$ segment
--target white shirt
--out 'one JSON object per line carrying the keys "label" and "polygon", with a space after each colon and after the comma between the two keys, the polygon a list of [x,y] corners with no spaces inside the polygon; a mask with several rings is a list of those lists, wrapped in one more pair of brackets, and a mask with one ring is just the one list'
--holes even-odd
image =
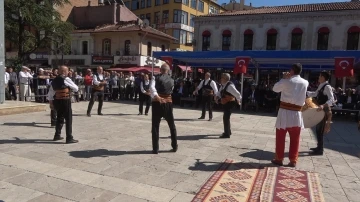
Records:
{"label": "white shirt", "polygon": [[[199,91],[203,86],[208,85],[208,83],[210,80],[211,79],[208,79],[201,81],[197,88],[197,91]],[[218,91],[216,83],[212,80],[211,81],[210,86],[211,86],[213,90],[215,95],[219,92]],[[205,81],[205,85],[204,84]]]}
{"label": "white shirt", "polygon": [[[153,77],[150,83],[150,86],[151,98],[153,98],[158,95],[157,91],[155,87],[155,82],[156,84],[155,77]],[[172,90],[174,87],[173,85]]]}
{"label": "white shirt", "polygon": [[[309,84],[308,81],[302,78],[298,75],[294,75],[289,79],[282,79],[274,85],[273,90],[274,92],[281,93],[280,101],[300,106],[303,106],[305,103],[307,89]],[[276,122],[275,127],[279,129],[284,129],[293,127],[297,127],[304,128],[303,119],[301,111],[293,111],[280,108],[278,114]]]}
{"label": "white shirt", "polygon": [[100,81],[98,81],[98,76],[99,78],[100,80],[104,80],[104,78],[103,74],[99,74],[97,75],[99,76],[95,75],[93,77],[93,85],[97,85],[96,86],[100,85]]}
{"label": "white shirt", "polygon": [[[142,80],[140,87],[142,93],[146,93],[146,91],[145,91],[143,86],[144,84],[144,83]],[[145,80],[145,85],[149,85],[150,81],[149,80]]]}
{"label": "white shirt", "polygon": [[[324,87],[323,94],[327,96],[328,98],[328,99],[326,103],[330,108],[335,102],[335,101],[332,90],[332,87],[329,85],[328,85]],[[318,93],[324,85],[328,84],[328,82],[325,82],[320,84],[315,92],[312,92],[308,91],[307,94],[309,97],[315,97],[319,94]]]}
{"label": "white shirt", "polygon": [[10,76],[8,72],[5,72],[5,76],[4,74],[5,78],[5,85],[7,85],[10,79]]}
{"label": "white shirt", "polygon": [[[78,86],[68,77],[66,77],[64,81],[64,84],[70,88],[73,92],[77,92],[78,90]],[[50,102],[50,100],[54,100],[55,92],[56,91],[54,91],[52,86],[51,85],[48,93],[47,98]]]}
{"label": "white shirt", "polygon": [[20,71],[19,76],[20,85],[21,84],[28,85],[29,83],[29,79],[34,77],[28,72],[26,72]]}
{"label": "white shirt", "polygon": [[[242,97],[241,94],[236,88],[234,84],[231,84],[227,87],[226,92],[227,92],[233,95],[237,100],[241,101]],[[217,90],[216,96],[220,98],[221,98],[221,92],[225,87],[227,84],[226,82],[226,84],[221,86],[219,90],[218,92]]]}

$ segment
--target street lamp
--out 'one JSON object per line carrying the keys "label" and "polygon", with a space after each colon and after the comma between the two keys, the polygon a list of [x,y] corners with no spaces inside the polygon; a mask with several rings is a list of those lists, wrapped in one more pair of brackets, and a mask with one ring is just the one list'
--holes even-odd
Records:
{"label": "street lamp", "polygon": [[152,69],[152,78],[154,75],[154,64],[160,63],[158,62],[160,61],[152,56],[150,56],[152,57],[148,56],[146,62],[147,64],[151,63]]}
{"label": "street lamp", "polygon": [[5,67],[5,46],[4,31],[5,33],[4,24],[4,1],[0,0],[0,104],[3,104],[5,101]]}

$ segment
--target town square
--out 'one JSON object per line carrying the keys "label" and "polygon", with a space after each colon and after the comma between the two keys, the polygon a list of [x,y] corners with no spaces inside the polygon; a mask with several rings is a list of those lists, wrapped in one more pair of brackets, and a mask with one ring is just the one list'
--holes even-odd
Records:
{"label": "town square", "polygon": [[356,202],[360,200],[360,0],[294,0],[290,2],[252,0],[0,0],[0,202],[240,202]]}

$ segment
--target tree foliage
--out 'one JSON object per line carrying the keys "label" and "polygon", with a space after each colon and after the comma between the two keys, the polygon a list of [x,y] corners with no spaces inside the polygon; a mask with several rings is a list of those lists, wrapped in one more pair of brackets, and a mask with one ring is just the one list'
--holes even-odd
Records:
{"label": "tree foliage", "polygon": [[69,44],[70,39],[70,35],[73,30],[73,25],[70,23],[62,21],[60,13],[55,9],[70,3],[69,0],[5,0],[4,4],[5,16],[5,36],[6,40],[12,42],[18,49],[18,57],[21,62],[25,62],[27,58],[26,56],[40,48],[51,48],[51,44],[58,43]]}

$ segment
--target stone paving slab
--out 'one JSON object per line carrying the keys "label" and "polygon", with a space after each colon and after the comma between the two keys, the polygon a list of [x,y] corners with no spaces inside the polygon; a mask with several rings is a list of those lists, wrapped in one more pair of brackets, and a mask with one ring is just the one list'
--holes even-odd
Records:
{"label": "stone paving slab", "polygon": [[[90,118],[85,116],[87,102],[73,104],[73,136],[80,140],[79,144],[67,145],[62,142],[52,142],[54,128],[50,127],[50,111],[4,116],[0,117],[0,201],[9,202],[46,202],[50,201],[59,202],[69,201],[88,202],[126,201],[137,202],[186,202],[191,200],[203,184],[218,168],[224,160],[228,158],[240,162],[245,166],[258,167],[269,165],[269,161],[273,158],[275,146],[275,117],[270,114],[259,115],[234,113],[231,118],[233,135],[230,140],[217,138],[223,131],[221,112],[214,112],[213,122],[196,119],[201,115],[199,110],[174,108],[178,137],[179,149],[177,153],[170,153],[170,137],[166,121],[162,121],[160,131],[160,152],[157,156],[151,153],[151,116],[137,116],[138,106],[133,103],[105,103],[103,112],[104,116],[94,115]],[[336,119],[329,134],[325,138],[325,156],[308,156],[309,149],[317,144],[312,130],[302,130],[298,169],[309,171],[318,172],[326,201],[356,202],[360,200],[360,135],[355,122],[341,122]],[[285,145],[289,147],[289,137]],[[97,112],[95,106],[92,113]]]}

